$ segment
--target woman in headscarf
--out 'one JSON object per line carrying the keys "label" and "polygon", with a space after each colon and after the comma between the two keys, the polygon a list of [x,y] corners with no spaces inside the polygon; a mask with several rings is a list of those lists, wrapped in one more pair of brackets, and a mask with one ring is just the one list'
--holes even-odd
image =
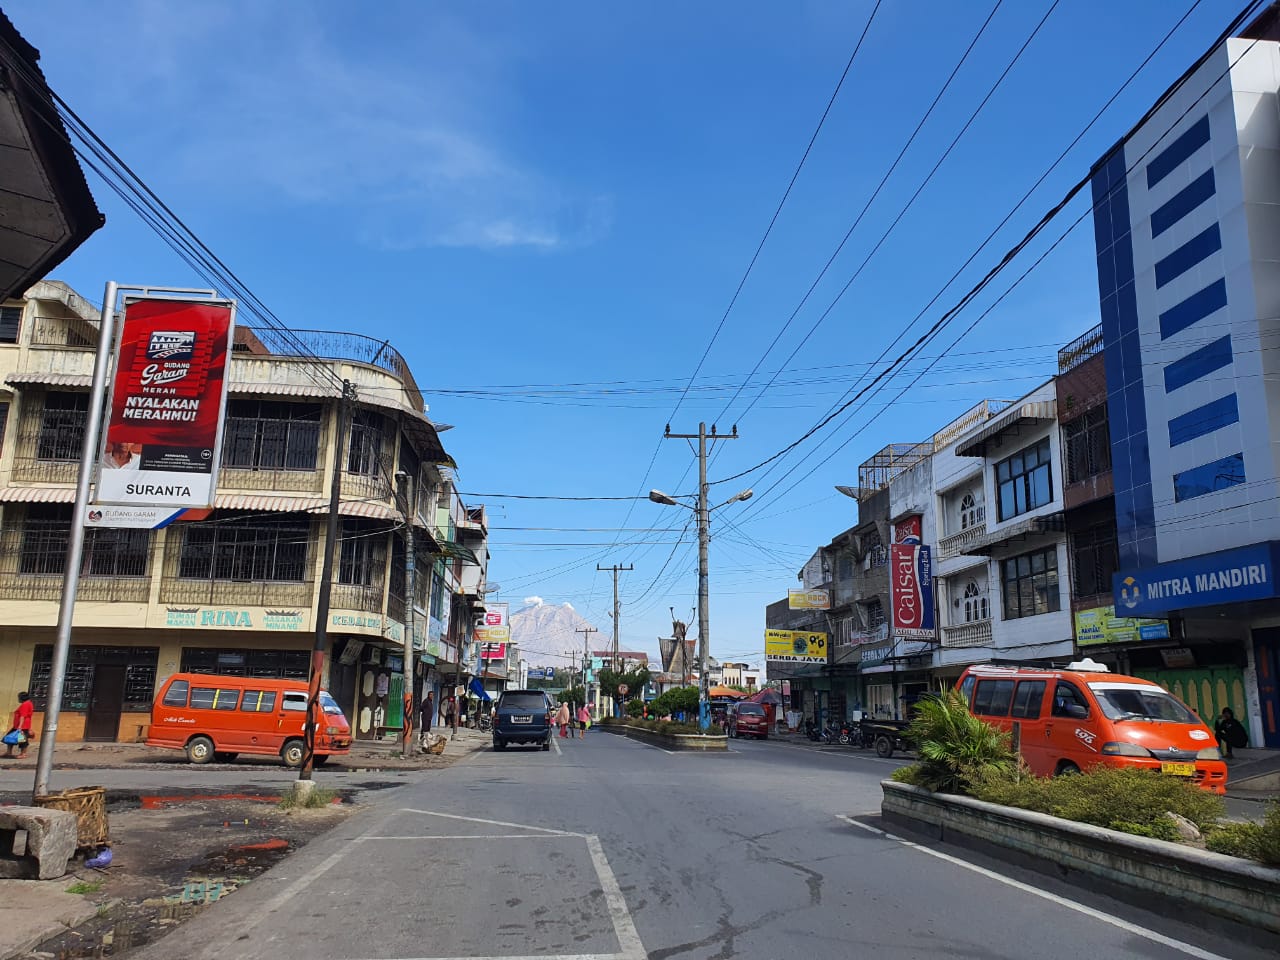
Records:
{"label": "woman in headscarf", "polygon": [[559,729],[559,736],[565,739],[568,735],[568,725],[570,721],[570,711],[567,703],[562,701],[555,717],[555,721]]}

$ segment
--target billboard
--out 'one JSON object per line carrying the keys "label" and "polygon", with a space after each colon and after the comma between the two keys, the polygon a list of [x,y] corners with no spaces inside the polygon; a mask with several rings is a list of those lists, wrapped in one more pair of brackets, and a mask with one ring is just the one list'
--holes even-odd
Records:
{"label": "billboard", "polygon": [[506,659],[506,642],[485,642],[481,644],[481,660],[496,660],[498,661]]}
{"label": "billboard", "polygon": [[788,607],[792,610],[830,610],[830,592],[826,590],[814,589],[812,590],[788,590]]}
{"label": "billboard", "polygon": [[827,662],[828,634],[821,632],[765,630],[766,659],[770,661],[783,662]]}
{"label": "billboard", "polygon": [[510,628],[508,618],[509,605],[506,603],[488,602],[485,610],[477,615],[474,630],[474,640],[480,644],[481,658],[491,660],[506,659],[505,645],[510,641]]}
{"label": "billboard", "polygon": [[94,503],[137,507],[208,508],[214,503],[235,307],[230,301],[141,298],[127,300],[117,346],[115,371]]}
{"label": "billboard", "polygon": [[1166,639],[1170,637],[1169,624],[1166,620],[1148,619],[1116,616],[1115,606],[1108,606],[1078,611],[1074,616],[1077,645],[1082,646]]}
{"label": "billboard", "polygon": [[890,548],[890,590],[892,614],[892,629],[895,636],[931,640],[935,635],[935,618],[931,566],[931,551],[929,547],[915,543],[893,543]]}

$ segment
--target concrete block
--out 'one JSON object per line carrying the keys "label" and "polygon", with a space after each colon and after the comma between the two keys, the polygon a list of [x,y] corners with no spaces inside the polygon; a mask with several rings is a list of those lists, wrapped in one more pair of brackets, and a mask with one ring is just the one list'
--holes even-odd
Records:
{"label": "concrete block", "polygon": [[[36,807],[10,806],[0,808],[0,858],[34,869],[35,878],[41,880],[54,879],[64,875],[69,861],[76,851],[78,843],[77,817],[72,812]],[[19,831],[26,833],[25,851],[19,855],[15,850],[15,842]]]}

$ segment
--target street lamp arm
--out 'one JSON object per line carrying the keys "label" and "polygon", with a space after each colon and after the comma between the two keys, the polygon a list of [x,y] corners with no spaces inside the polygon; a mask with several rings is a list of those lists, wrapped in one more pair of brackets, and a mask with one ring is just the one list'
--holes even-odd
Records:
{"label": "street lamp arm", "polygon": [[654,489],[649,492],[648,499],[653,502],[665,505],[682,506],[692,510],[697,509],[687,504],[685,504],[658,490]]}

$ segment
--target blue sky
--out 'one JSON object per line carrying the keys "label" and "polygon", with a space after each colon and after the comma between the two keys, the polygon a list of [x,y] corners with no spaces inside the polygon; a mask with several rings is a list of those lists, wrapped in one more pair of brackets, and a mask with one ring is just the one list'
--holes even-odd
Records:
{"label": "blue sky", "polygon": [[[685,494],[697,486],[690,449],[661,431],[696,432],[698,420],[739,426],[740,439],[719,444],[710,479],[720,481],[767,459],[817,422],[921,310],[1154,47],[1194,0],[1063,0],[922,193],[823,322],[819,321],[1051,5],[1051,0],[1004,0],[915,143],[772,353],[766,353],[995,4],[884,1],[773,232],[688,394],[681,399],[872,10],[872,2],[553,3],[87,2],[21,0],[4,8],[41,55],[50,83],[289,325],[389,337],[410,362],[460,469],[460,489],[471,493],[624,498],[654,488]],[[1056,348],[1098,322],[1092,237],[1086,220],[933,370],[898,399],[905,377],[765,471],[713,486],[715,503],[750,485],[757,496],[713,515],[711,653],[761,662],[764,604],[783,596],[809,553],[855,521],[856,505],[832,490],[885,443],[923,440],[982,397],[1016,398],[1053,373]],[[672,608],[692,620],[698,554],[687,511],[641,501],[567,502],[467,497],[490,505],[493,580],[516,609],[527,596],[571,604],[608,635],[611,584],[595,565],[635,564],[622,578],[622,645],[654,652]],[[1184,25],[910,334],[937,318],[1116,141],[1228,23],[1237,4],[1200,0]],[[54,274],[96,301],[106,280],[184,286],[198,278],[98,182],[90,180],[109,223]],[[1086,208],[1079,200],[925,355],[935,357]],[[757,362],[762,372],[730,402]]]}

